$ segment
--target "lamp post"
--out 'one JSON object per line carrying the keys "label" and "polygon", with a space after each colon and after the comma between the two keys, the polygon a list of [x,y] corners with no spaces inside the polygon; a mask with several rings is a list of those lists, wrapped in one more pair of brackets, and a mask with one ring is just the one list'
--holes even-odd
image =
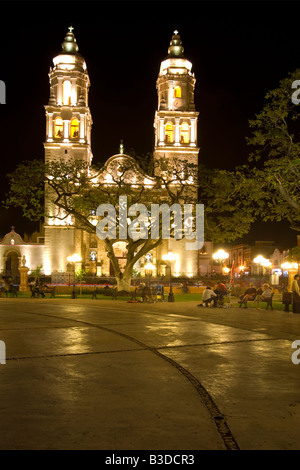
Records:
{"label": "lamp post", "polygon": [[153,272],[155,269],[155,264],[154,266],[151,262],[147,263],[144,267],[145,271],[145,275],[146,279],[148,276],[148,282],[150,287],[150,279],[153,274]]}
{"label": "lamp post", "polygon": [[76,295],[75,278],[75,273],[76,263],[77,263],[81,262],[81,258],[79,255],[75,254],[73,255],[68,257],[67,260],[67,261],[73,265],[74,273],[73,284],[73,288],[71,296],[72,299],[76,299]]}
{"label": "lamp post", "polygon": [[221,268],[221,274],[223,274],[222,272],[224,268],[223,269],[223,265],[226,259],[228,259],[229,255],[229,254],[222,249],[219,249],[217,252],[212,255],[213,259],[219,264],[220,264]]}
{"label": "lamp post", "polygon": [[168,254],[162,256],[162,259],[165,261],[169,262],[170,270],[170,289],[168,297],[168,302],[174,302],[174,295],[172,290],[171,273],[171,269],[172,261],[173,263],[176,259],[178,257],[171,252],[168,252]]}

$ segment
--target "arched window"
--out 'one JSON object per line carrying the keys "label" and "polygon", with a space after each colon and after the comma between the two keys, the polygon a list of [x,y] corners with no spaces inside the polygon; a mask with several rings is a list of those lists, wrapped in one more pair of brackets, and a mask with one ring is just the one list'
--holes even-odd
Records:
{"label": "arched window", "polygon": [[63,136],[63,120],[60,118],[56,118],[54,122],[54,137],[57,138],[62,138]]}
{"label": "arched window", "polygon": [[71,138],[78,138],[79,134],[79,121],[75,118],[71,120]]}
{"label": "arched window", "polygon": [[174,89],[174,98],[181,98],[181,88],[180,86],[176,86]]}
{"label": "arched window", "polygon": [[187,123],[183,123],[181,126],[181,137],[180,142],[183,143],[189,143],[189,125]]}
{"label": "arched window", "polygon": [[173,124],[169,122],[166,124],[165,131],[165,141],[170,143],[174,142],[174,137]]}
{"label": "arched window", "polygon": [[69,80],[65,80],[63,83],[63,104],[66,105],[71,105],[71,83]]}

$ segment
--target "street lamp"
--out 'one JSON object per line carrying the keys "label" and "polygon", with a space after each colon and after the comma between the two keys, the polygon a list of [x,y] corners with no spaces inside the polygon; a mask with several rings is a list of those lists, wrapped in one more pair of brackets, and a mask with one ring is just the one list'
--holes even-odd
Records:
{"label": "street lamp", "polygon": [[260,275],[264,274],[263,273],[263,268],[271,268],[269,267],[273,264],[268,260],[266,259],[261,255],[259,255],[255,258],[254,258],[253,262],[259,266],[260,270]]}
{"label": "street lamp", "polygon": [[229,254],[222,249],[219,249],[217,252],[212,255],[213,259],[219,264],[220,264],[221,268],[221,275],[222,273],[223,267],[223,263],[224,263],[227,258],[228,260]]}
{"label": "street lamp", "polygon": [[170,270],[170,289],[168,298],[168,302],[174,302],[174,295],[172,290],[171,275],[171,268],[172,262],[174,262],[177,258],[177,256],[171,252],[168,252],[168,254],[162,256],[162,259],[165,261],[169,262]]}
{"label": "street lamp", "polygon": [[76,263],[77,263],[81,262],[81,258],[79,255],[75,254],[73,255],[68,257],[67,260],[67,261],[73,265],[74,273],[73,286],[72,295],[71,293],[71,298],[74,299],[76,298],[75,278],[75,271]]}
{"label": "street lamp", "polygon": [[145,271],[145,275],[146,279],[148,276],[148,282],[150,286],[150,279],[153,274],[153,271],[157,268],[153,264],[149,262],[150,263],[147,263],[144,267]]}

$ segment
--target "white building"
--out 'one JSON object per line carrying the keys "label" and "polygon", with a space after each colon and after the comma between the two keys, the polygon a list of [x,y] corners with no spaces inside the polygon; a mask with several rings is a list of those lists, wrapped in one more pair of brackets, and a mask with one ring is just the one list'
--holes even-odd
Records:
{"label": "white building", "polygon": [[[46,136],[44,144],[46,162],[64,159],[69,160],[81,160],[90,164],[93,158],[91,143],[92,118],[88,102],[90,82],[86,62],[78,52],[78,46],[71,26],[62,45],[62,51],[53,60],[53,65],[49,71],[50,93],[49,103],[45,106],[46,122]],[[195,79],[192,69],[192,64],[184,57],[181,39],[176,30],[171,40],[167,58],[162,60],[157,81],[158,107],[155,113],[154,124],[155,135],[154,162],[163,157],[169,160],[176,158],[198,165],[197,121],[199,113],[195,110],[194,97]],[[67,258],[77,252],[81,259],[80,266],[87,268],[94,274],[107,276],[113,274],[112,266],[106,254],[103,242],[94,234],[90,234],[74,227],[70,217],[63,220],[55,217],[56,209],[48,196],[45,201],[46,209],[52,217],[46,218],[44,224],[44,243],[27,244],[13,231],[5,236],[0,244],[1,256],[0,270],[5,271],[9,263],[15,266],[24,255],[28,266],[31,270],[42,264],[44,274],[63,273],[69,270]],[[164,274],[165,264],[161,262],[163,255],[171,251],[177,256],[172,271],[174,275],[198,276],[199,272],[199,250],[189,251],[184,250],[184,240],[166,240],[148,256],[156,267],[156,275]],[[114,247],[121,265],[126,261],[126,243],[118,242]],[[120,154],[112,156],[107,162],[103,172],[104,179],[107,166],[119,160],[132,159],[120,150]],[[201,272],[207,272],[208,258],[201,256]],[[146,256],[135,267],[143,276]],[[196,183],[193,187],[196,199],[197,188]],[[156,173],[161,170],[155,168]]]}

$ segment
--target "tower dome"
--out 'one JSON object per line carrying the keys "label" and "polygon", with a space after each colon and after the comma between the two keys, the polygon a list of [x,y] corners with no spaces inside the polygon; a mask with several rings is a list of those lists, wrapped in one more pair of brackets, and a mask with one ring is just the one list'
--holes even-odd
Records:
{"label": "tower dome", "polygon": [[168,49],[168,53],[169,57],[177,57],[184,58],[183,51],[184,53],[184,49],[182,45],[182,42],[177,30],[175,30],[170,43],[170,47]]}
{"label": "tower dome", "polygon": [[62,44],[62,50],[58,56],[53,59],[54,68],[65,70],[71,70],[76,69],[80,71],[85,72],[87,67],[84,58],[78,53],[79,49],[73,30],[74,28],[70,26]]}
{"label": "tower dome", "polygon": [[70,26],[63,43],[62,44],[62,48],[63,52],[67,53],[71,53],[73,54],[78,52],[79,48],[76,41],[75,34],[74,36],[73,29],[75,29],[71,26]]}

